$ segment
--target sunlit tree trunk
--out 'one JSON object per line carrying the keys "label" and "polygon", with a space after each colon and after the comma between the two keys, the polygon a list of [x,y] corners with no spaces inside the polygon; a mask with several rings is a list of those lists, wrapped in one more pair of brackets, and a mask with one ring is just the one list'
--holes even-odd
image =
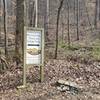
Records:
{"label": "sunlit tree trunk", "polygon": [[47,4],[45,5],[47,5],[46,10],[46,33],[47,41],[49,41],[48,33],[49,23],[49,4],[50,0],[47,0]]}
{"label": "sunlit tree trunk", "polygon": [[50,3],[49,5],[50,0],[47,0],[47,23],[49,26],[49,9]]}
{"label": "sunlit tree trunk", "polygon": [[47,0],[46,3],[44,16],[44,23],[45,35],[45,41],[48,42],[49,40],[48,34],[49,36],[48,32],[49,22],[49,0]]}
{"label": "sunlit tree trunk", "polygon": [[35,23],[34,19],[35,15],[35,5],[34,1],[33,1],[31,9],[30,18],[30,25],[31,27],[35,27],[34,24],[35,26],[34,22]]}
{"label": "sunlit tree trunk", "polygon": [[70,49],[70,17],[69,19],[70,15],[69,17],[70,11],[70,2],[67,3],[68,9],[68,46]]}
{"label": "sunlit tree trunk", "polygon": [[99,21],[100,19],[100,0],[99,1]]}
{"label": "sunlit tree trunk", "polygon": [[[75,27],[76,28],[76,0],[74,0],[74,8],[73,6],[74,14],[74,25]],[[75,29],[74,30],[74,34],[76,31],[76,29]]]}
{"label": "sunlit tree trunk", "polygon": [[61,0],[60,3],[60,5],[58,9],[57,16],[56,31],[56,43],[55,54],[55,58],[54,56],[55,60],[57,58],[58,48],[58,35],[59,23],[60,15],[63,4],[63,1],[65,0]]}
{"label": "sunlit tree trunk", "polygon": [[95,17],[94,24],[96,30],[97,28],[97,24],[98,12],[98,0],[96,0],[95,5]]}
{"label": "sunlit tree trunk", "polygon": [[17,8],[16,22],[16,33],[15,38],[16,36],[15,41],[15,45],[16,43],[15,48],[16,56],[20,58],[21,58],[21,56],[23,52],[22,53],[23,47],[23,41],[24,27],[24,0],[17,0],[17,6],[16,10]]}
{"label": "sunlit tree trunk", "polygon": [[[1,33],[2,29],[1,31],[2,25],[2,16],[0,16],[0,44],[1,42]],[[1,4],[2,4],[1,0],[0,1],[0,11],[1,9]]]}
{"label": "sunlit tree trunk", "polygon": [[85,9],[87,18],[88,20],[88,22],[90,26],[91,33],[93,33],[93,30],[92,25],[90,20],[89,13],[86,3],[86,2],[87,1],[83,0],[84,2],[83,1]]}
{"label": "sunlit tree trunk", "polygon": [[64,24],[62,19],[62,29],[61,27],[62,31],[62,35],[61,39],[62,41],[62,45],[64,42]]}
{"label": "sunlit tree trunk", "polygon": [[77,1],[76,5],[77,3],[77,40],[79,40],[79,0],[75,0]]}
{"label": "sunlit tree trunk", "polygon": [[8,56],[8,49],[7,51],[8,46],[8,42],[7,29],[7,4],[6,0],[3,0],[4,12],[3,10],[4,14],[4,27],[5,39],[5,55]]}

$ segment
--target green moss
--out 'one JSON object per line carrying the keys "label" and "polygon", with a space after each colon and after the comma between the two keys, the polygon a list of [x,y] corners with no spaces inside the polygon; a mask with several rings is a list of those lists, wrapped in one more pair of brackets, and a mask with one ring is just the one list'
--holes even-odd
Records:
{"label": "green moss", "polygon": [[67,43],[64,43],[60,42],[59,45],[59,49],[62,50],[63,50],[63,52],[67,55],[71,55],[75,56],[73,55],[77,56],[75,55],[80,56],[84,58],[88,58],[86,57],[91,58],[91,57],[96,60],[100,60],[100,40],[98,39],[94,40],[96,41],[91,42],[91,45],[85,45],[87,44],[82,45],[84,44],[81,45],[80,43],[72,43],[74,44],[71,43],[70,49]]}
{"label": "green moss", "polygon": [[71,45],[70,48],[67,48],[72,51],[79,50],[81,47],[78,45]]}
{"label": "green moss", "polygon": [[74,50],[78,50],[82,47],[79,45],[72,45],[71,43],[70,47],[67,43],[59,43],[59,48],[61,48],[67,50],[76,51]]}
{"label": "green moss", "polygon": [[92,52],[91,50],[92,55],[95,59],[100,60],[100,46],[94,46]]}
{"label": "green moss", "polygon": [[92,42],[92,46],[100,46],[100,39],[96,39],[96,40]]}
{"label": "green moss", "polygon": [[100,39],[96,39],[93,43],[92,41],[92,46],[93,48],[91,52],[92,55],[94,59],[99,60],[100,60]]}

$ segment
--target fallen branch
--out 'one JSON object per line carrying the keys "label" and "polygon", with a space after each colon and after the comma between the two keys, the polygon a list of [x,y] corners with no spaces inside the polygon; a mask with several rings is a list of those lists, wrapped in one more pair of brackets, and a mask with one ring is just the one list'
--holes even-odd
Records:
{"label": "fallen branch", "polygon": [[70,91],[70,92],[78,94],[82,88],[83,87],[78,86],[75,82],[73,82],[62,80],[58,80],[57,82],[57,86],[58,90],[60,90],[62,92]]}

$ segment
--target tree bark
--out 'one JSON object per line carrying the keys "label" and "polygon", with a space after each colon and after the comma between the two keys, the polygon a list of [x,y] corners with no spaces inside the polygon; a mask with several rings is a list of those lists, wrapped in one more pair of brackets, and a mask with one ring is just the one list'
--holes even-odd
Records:
{"label": "tree bark", "polygon": [[24,0],[17,0],[17,9],[16,22],[16,31],[15,38],[16,36],[15,41],[15,45],[16,43],[15,48],[16,57],[22,58],[21,57],[21,56],[23,53],[23,41],[24,27]]}
{"label": "tree bark", "polygon": [[99,21],[100,19],[100,0],[99,1]]}
{"label": "tree bark", "polygon": [[62,45],[64,42],[64,24],[62,19],[62,37],[61,41],[62,39]]}
{"label": "tree bark", "polygon": [[77,40],[79,40],[79,0],[77,0]]}
{"label": "tree bark", "polygon": [[67,2],[68,10],[68,46],[70,49],[70,15],[69,17],[70,11],[70,2]]}
{"label": "tree bark", "polygon": [[58,9],[57,17],[56,30],[56,44],[55,53],[55,57],[53,58],[57,59],[58,46],[58,35],[59,23],[60,15],[63,4],[63,1],[65,0],[61,0],[60,3],[60,5]]}
{"label": "tree bark", "polygon": [[73,8],[74,12],[74,27],[75,25],[74,33],[76,33],[76,0],[74,0],[74,8],[73,6],[74,10]]}
{"label": "tree bark", "polygon": [[46,17],[46,31],[47,41],[49,41],[48,33],[49,21],[49,0],[47,0],[47,4]]}
{"label": "tree bark", "polygon": [[35,11],[35,2],[34,1],[30,3],[32,4],[29,5],[29,10],[27,10],[29,17],[29,26],[32,27],[36,27],[34,26],[35,24],[34,18],[35,16],[34,17]]}
{"label": "tree bark", "polygon": [[[2,26],[2,16],[0,16],[0,44],[2,42],[1,40],[1,36],[2,28],[1,30]],[[1,9],[1,4],[2,4],[1,0],[0,1],[0,11]]]}
{"label": "tree bark", "polygon": [[4,14],[4,27],[5,39],[5,56],[8,56],[8,49],[7,51],[8,46],[8,42],[7,29],[7,5],[5,0],[3,0],[4,12],[3,10]]}
{"label": "tree bark", "polygon": [[94,26],[96,30],[97,28],[97,21],[98,15],[97,17],[98,13],[98,0],[96,0],[95,5],[95,15]]}

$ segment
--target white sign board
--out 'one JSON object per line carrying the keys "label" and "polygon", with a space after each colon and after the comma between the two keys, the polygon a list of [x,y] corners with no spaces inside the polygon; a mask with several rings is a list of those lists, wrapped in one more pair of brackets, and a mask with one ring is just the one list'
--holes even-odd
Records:
{"label": "white sign board", "polygon": [[23,41],[24,47],[23,51],[24,53],[23,57],[24,55],[23,60],[23,87],[25,87],[26,83],[26,73],[27,67],[25,66],[31,66],[33,65],[40,66],[40,79],[41,83],[43,81],[44,73],[44,68],[43,70],[44,62],[44,29],[40,28],[26,27],[24,27],[24,37]]}
{"label": "white sign board", "polygon": [[44,41],[43,34],[43,30],[41,29],[26,29],[26,43],[25,48],[26,48],[25,52],[26,50],[25,55],[25,61],[27,65],[38,65],[42,64],[43,60],[42,62],[43,58],[43,47],[44,49],[43,44],[44,46],[43,41]]}

